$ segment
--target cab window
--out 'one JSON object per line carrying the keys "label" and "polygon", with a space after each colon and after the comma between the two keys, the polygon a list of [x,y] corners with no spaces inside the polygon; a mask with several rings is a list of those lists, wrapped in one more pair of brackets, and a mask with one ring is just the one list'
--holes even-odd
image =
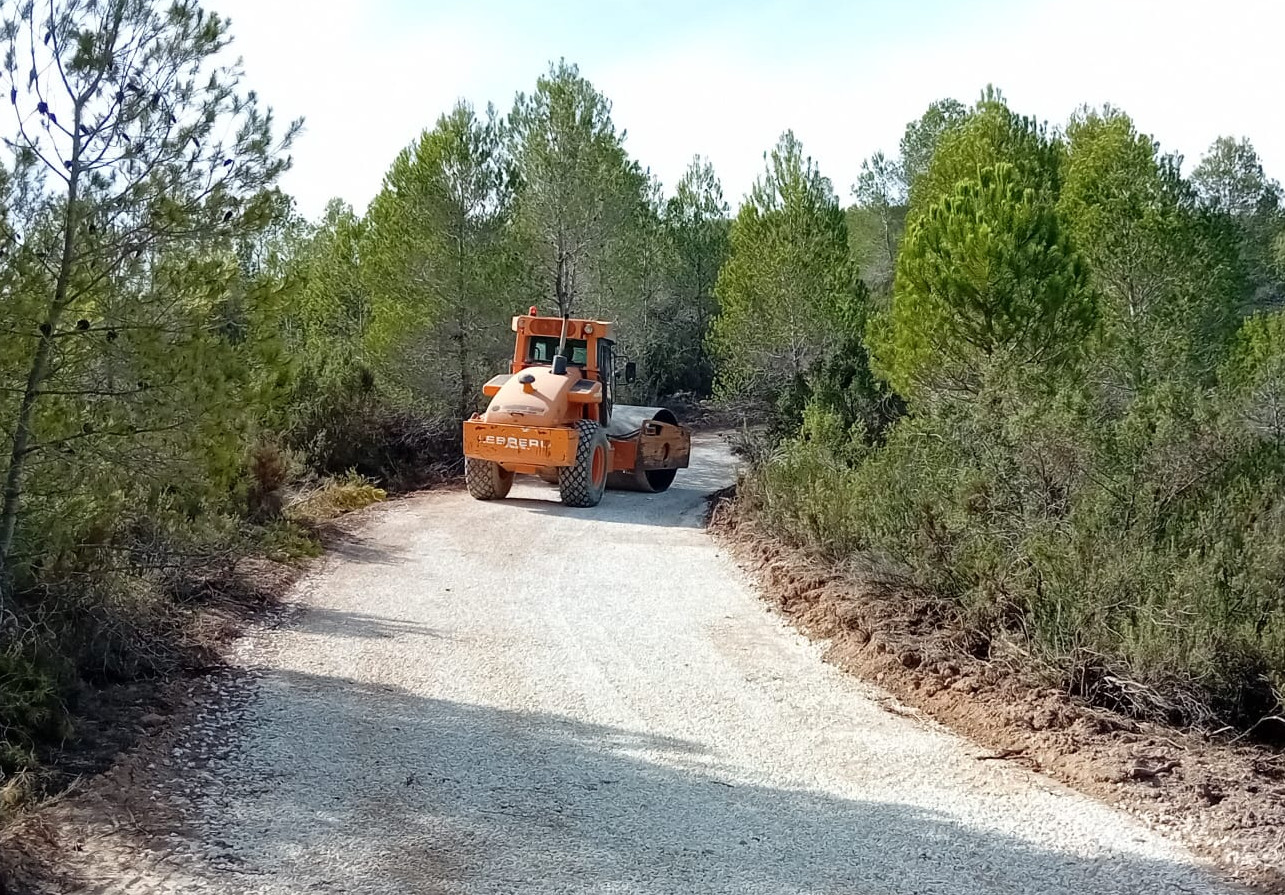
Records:
{"label": "cab window", "polygon": [[[531,336],[528,342],[528,348],[527,361],[532,363],[551,364],[556,353],[560,341],[559,337]],[[570,365],[585,367],[587,359],[587,344],[586,340],[567,339],[567,352]]]}

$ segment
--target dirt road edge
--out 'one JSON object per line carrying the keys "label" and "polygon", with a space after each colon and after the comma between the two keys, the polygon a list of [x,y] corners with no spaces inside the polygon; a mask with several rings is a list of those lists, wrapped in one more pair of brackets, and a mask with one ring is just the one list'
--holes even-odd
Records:
{"label": "dirt road edge", "polygon": [[787,544],[739,512],[731,491],[712,496],[709,531],[758,585],[762,597],[809,638],[826,643],[826,661],[882,688],[903,704],[989,750],[979,760],[1013,761],[1123,810],[1213,861],[1230,879],[1259,891],[1285,893],[1285,756],[1187,731],[1146,724],[1078,703],[1064,693],[1046,687],[1011,662],[985,659],[933,601],[853,569],[838,568]]}

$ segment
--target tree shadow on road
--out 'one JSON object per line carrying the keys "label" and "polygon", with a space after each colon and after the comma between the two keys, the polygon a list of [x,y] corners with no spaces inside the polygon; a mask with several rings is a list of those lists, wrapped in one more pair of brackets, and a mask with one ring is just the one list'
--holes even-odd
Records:
{"label": "tree shadow on road", "polygon": [[327,553],[355,563],[382,565],[398,565],[406,561],[405,553],[390,549],[387,545],[358,533],[350,532],[343,532],[326,537],[325,548]]}
{"label": "tree shadow on road", "polygon": [[221,891],[425,892],[796,893],[1006,893],[1147,893],[1224,891],[1194,869],[1141,857],[1136,842],[1104,842],[1094,856],[1053,852],[1007,834],[964,826],[951,816],[908,805],[845,799],[827,793],[744,782],[714,755],[691,743],[555,716],[429,699],[397,689],[290,672],[273,672],[261,679],[256,713],[261,727],[243,730],[234,746],[235,757],[214,782],[203,838],[231,841],[230,858],[238,869],[218,879]]}
{"label": "tree shadow on road", "polygon": [[302,634],[327,637],[343,637],[367,639],[420,638],[436,639],[449,638],[450,634],[416,622],[365,613],[343,611],[314,606],[310,606],[291,621],[291,629]]}

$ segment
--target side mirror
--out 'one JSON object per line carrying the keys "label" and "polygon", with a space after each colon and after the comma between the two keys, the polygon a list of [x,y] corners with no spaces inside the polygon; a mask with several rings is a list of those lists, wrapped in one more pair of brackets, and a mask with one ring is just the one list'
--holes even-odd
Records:
{"label": "side mirror", "polygon": [[625,365],[625,370],[624,375],[626,383],[631,383],[635,381],[637,377],[637,367],[636,363],[632,361],[628,361]]}

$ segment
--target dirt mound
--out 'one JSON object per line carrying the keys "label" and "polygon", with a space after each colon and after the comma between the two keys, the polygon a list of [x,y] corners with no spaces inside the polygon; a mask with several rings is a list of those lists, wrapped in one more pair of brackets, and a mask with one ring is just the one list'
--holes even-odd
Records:
{"label": "dirt mound", "polygon": [[838,568],[785,544],[740,515],[726,495],[712,508],[711,529],[761,584],[764,597],[810,637],[828,642],[826,659],[842,669],[881,686],[905,705],[888,707],[895,711],[916,710],[991,750],[978,759],[1012,761],[1098,797],[1179,838],[1223,867],[1234,878],[1264,890],[1285,893],[1285,755],[1201,732],[1141,723],[1082,703],[1062,691],[1048,689],[1014,645],[983,643],[968,634],[947,604],[866,571]]}

